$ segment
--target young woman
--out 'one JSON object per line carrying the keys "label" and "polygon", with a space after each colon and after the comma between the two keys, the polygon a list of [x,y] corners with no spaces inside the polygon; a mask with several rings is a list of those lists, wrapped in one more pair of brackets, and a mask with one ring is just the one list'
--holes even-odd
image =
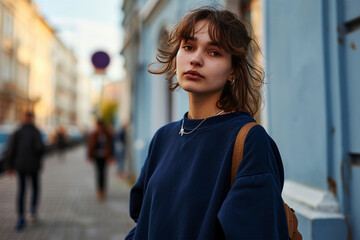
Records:
{"label": "young woman", "polygon": [[246,123],[256,121],[251,117],[257,112],[260,101],[260,87],[263,81],[263,71],[252,62],[251,51],[255,44],[242,21],[234,14],[226,10],[218,10],[210,8],[201,8],[188,12],[174,28],[170,35],[168,50],[160,50],[157,59],[164,66],[158,70],[150,70],[151,73],[160,74],[169,73],[169,79],[176,75],[178,81],[171,89],[179,87],[188,92],[189,102],[189,110],[184,116],[182,120],[168,124],[157,131],[151,142],[147,157],[137,182],[131,190],[130,215],[138,225],[131,230],[126,239],[172,239],[254,239],[258,240],[269,239],[289,239],[285,212],[281,195],[284,177],[281,159],[276,145],[261,126],[254,126],[247,136],[244,147],[244,154],[233,185],[231,186],[231,165],[235,139],[239,131]]}

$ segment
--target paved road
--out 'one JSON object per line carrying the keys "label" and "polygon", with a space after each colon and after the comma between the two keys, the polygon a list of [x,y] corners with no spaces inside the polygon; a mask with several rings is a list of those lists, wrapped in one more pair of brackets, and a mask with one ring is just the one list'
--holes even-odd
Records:
{"label": "paved road", "polygon": [[[123,239],[128,231],[133,227],[134,223],[128,216],[129,186],[125,183],[117,178],[115,172],[115,166],[111,166],[108,170],[108,193],[107,198],[103,203],[98,203],[95,198],[95,182],[93,166],[85,161],[85,149],[82,147],[78,147],[66,153],[66,159],[62,161],[55,156],[50,156],[45,159],[45,166],[42,175],[42,193],[39,214],[40,221],[34,225],[29,224],[22,232],[15,232],[14,227],[17,218],[15,212],[16,182],[16,177],[0,176],[0,240],[24,239],[29,240],[53,240],[104,239]],[[31,189],[29,188],[27,192],[27,197],[30,197]],[[29,201],[27,201],[27,209],[29,209]]]}

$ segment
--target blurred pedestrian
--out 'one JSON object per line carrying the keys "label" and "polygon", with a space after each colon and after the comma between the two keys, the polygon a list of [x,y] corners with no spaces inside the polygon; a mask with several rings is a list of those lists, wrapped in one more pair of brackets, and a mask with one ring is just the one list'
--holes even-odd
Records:
{"label": "blurred pedestrian", "polygon": [[270,240],[289,239],[286,215],[281,194],[284,181],[283,165],[276,144],[260,125],[254,126],[247,135],[241,164],[232,177],[232,159],[235,141],[240,129],[248,123],[255,124],[253,117],[260,107],[261,99],[261,86],[263,82],[263,69],[253,62],[252,49],[257,46],[241,18],[228,10],[219,10],[208,6],[188,12],[171,31],[166,49],[159,49],[157,58],[161,66],[157,69],[148,68],[150,73],[166,75],[169,82],[176,74],[177,82],[169,85],[170,90],[174,90],[179,87],[188,93],[189,108],[181,120],[167,124],[156,132],[151,141],[145,161],[138,179],[131,191],[130,202],[130,215],[137,224],[129,233],[125,239],[157,239],[265,239]]}
{"label": "blurred pedestrian", "polygon": [[124,123],[116,134],[114,139],[115,141],[115,147],[117,166],[117,172],[118,176],[122,179],[126,179],[127,177],[126,171],[125,171],[126,151],[127,146],[126,145],[127,131],[128,127],[128,123]]}
{"label": "blurred pedestrian", "polygon": [[56,130],[55,137],[55,144],[57,155],[59,160],[65,160],[66,158],[65,152],[67,143],[67,139],[66,132],[64,127],[60,125]]}
{"label": "blurred pedestrian", "polygon": [[34,114],[31,112],[26,112],[22,126],[12,134],[9,140],[8,147],[6,153],[6,158],[8,166],[8,174],[13,175],[16,170],[18,177],[17,209],[18,219],[14,229],[21,230],[26,226],[25,211],[26,189],[26,184],[28,180],[31,180],[32,190],[32,194],[30,210],[30,220],[34,222],[36,221],[38,216],[37,213],[40,195],[40,172],[42,165],[42,158],[44,151],[44,145],[41,136],[41,134],[34,124]]}
{"label": "blurred pedestrian", "polygon": [[114,162],[113,155],[113,139],[112,135],[109,130],[101,119],[97,119],[95,130],[89,135],[88,140],[88,146],[87,154],[88,160],[94,163],[95,167],[96,175],[97,200],[102,202],[105,198],[106,190],[107,168],[107,162]]}

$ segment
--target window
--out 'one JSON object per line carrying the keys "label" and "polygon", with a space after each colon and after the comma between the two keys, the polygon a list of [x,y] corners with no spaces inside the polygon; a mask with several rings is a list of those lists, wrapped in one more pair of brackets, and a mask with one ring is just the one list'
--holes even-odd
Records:
{"label": "window", "polygon": [[13,34],[13,27],[14,23],[13,16],[5,9],[4,8],[3,21],[3,35],[6,36],[10,38],[12,38]]}
{"label": "window", "polygon": [[2,57],[1,73],[1,77],[4,82],[9,82],[11,79],[11,58],[9,54],[5,52],[3,52]]}
{"label": "window", "polygon": [[21,63],[18,63],[17,83],[17,87],[22,91],[27,94],[29,73],[29,68],[25,65]]}

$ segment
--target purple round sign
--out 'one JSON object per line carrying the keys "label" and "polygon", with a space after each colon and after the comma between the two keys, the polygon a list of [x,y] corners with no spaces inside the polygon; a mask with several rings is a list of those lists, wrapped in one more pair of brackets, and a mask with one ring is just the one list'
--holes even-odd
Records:
{"label": "purple round sign", "polygon": [[110,58],[108,54],[106,52],[102,51],[96,51],[92,56],[92,63],[93,65],[96,69],[105,70],[107,66],[108,66],[110,62]]}

